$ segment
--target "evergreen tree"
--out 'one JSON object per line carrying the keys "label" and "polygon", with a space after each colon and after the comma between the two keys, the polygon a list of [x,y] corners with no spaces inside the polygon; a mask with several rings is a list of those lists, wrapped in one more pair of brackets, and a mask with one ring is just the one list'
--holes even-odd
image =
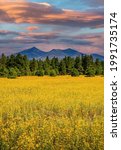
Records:
{"label": "evergreen tree", "polygon": [[30,61],[30,70],[32,73],[32,75],[35,75],[38,68],[38,64],[37,59],[36,61],[34,57],[33,60]]}
{"label": "evergreen tree", "polygon": [[44,76],[44,70],[42,68],[41,70],[37,70],[36,75],[39,76]]}
{"label": "evergreen tree", "polygon": [[13,78],[13,79],[17,77],[17,73],[15,69],[16,68],[9,68],[9,73],[8,78]]}
{"label": "evergreen tree", "polygon": [[51,67],[51,63],[49,59],[49,57],[47,57],[44,62],[43,67],[45,71],[45,75],[50,75],[50,71],[52,68]]}
{"label": "evergreen tree", "polygon": [[38,70],[43,70],[44,69],[43,66],[43,62],[44,61],[40,60],[38,62]]}
{"label": "evergreen tree", "polygon": [[100,63],[99,59],[96,59],[95,64],[95,68],[96,70],[95,74],[97,75],[101,75],[103,72],[103,70],[101,62]]}
{"label": "evergreen tree", "polygon": [[95,76],[95,68],[93,66],[89,66],[86,70],[85,76],[86,75],[89,77]]}
{"label": "evergreen tree", "polygon": [[78,71],[80,75],[84,73],[83,72],[82,61],[80,57],[76,57],[75,60],[74,69],[75,67]]}
{"label": "evergreen tree", "polygon": [[59,71],[61,75],[66,75],[66,65],[64,60],[61,60],[60,62],[60,66],[59,69],[60,67]]}
{"label": "evergreen tree", "polygon": [[13,69],[16,65],[16,60],[15,62],[16,57],[13,55],[12,55],[8,58],[7,59],[7,66],[8,68],[12,68],[13,66]]}
{"label": "evergreen tree", "polygon": [[58,60],[58,58],[55,58],[55,57],[50,60],[48,56],[45,60],[38,60],[34,59],[30,60],[26,57],[28,56],[23,56],[20,54],[8,56],[6,57],[3,53],[2,56],[0,58],[0,76],[2,77],[6,77],[8,76],[13,78],[17,76],[30,75],[35,75],[39,76],[48,75],[52,76],[61,75],[66,75],[77,76],[83,74],[89,76],[99,75],[104,74],[104,62],[97,59],[94,61],[92,56],[90,55],[83,55],[82,58],[80,57],[73,58],[69,57],[65,57],[64,59]]}
{"label": "evergreen tree", "polygon": [[7,77],[9,73],[9,72],[7,68],[2,66],[1,68],[0,66],[0,77]]}
{"label": "evergreen tree", "polygon": [[6,67],[7,59],[7,57],[3,54],[2,53],[0,60],[0,66],[1,68],[4,67],[2,68]]}
{"label": "evergreen tree", "polygon": [[66,72],[69,76],[71,73],[72,68],[74,68],[74,58],[69,57],[65,57],[64,59],[66,66]]}
{"label": "evergreen tree", "polygon": [[53,68],[51,71],[50,69],[50,76],[54,77],[57,76],[56,72]]}
{"label": "evergreen tree", "polygon": [[79,71],[75,68],[74,67],[71,71],[71,76],[79,76]]}
{"label": "evergreen tree", "polygon": [[92,56],[90,55],[85,55],[82,57],[82,61],[83,71],[84,69],[83,74],[88,75],[86,74],[90,71],[88,70],[94,70],[95,73],[94,67],[95,69],[94,65],[94,61]]}
{"label": "evergreen tree", "polygon": [[102,75],[104,75],[104,61],[101,61],[102,71]]}

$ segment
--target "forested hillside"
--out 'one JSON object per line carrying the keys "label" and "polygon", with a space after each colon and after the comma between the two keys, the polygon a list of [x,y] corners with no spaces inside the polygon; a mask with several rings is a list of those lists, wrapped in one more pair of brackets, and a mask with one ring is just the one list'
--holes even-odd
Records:
{"label": "forested hillside", "polygon": [[38,60],[34,59],[30,60],[26,57],[28,56],[23,56],[20,54],[8,56],[5,56],[3,53],[0,58],[0,77],[16,78],[18,76],[36,76],[41,76],[48,75],[52,76],[61,75],[68,75],[75,76],[84,75],[88,76],[103,75],[104,71],[104,62],[97,59],[94,62],[92,55],[84,55],[81,57],[72,58],[70,57],[66,57],[60,60],[61,59],[55,58],[50,59],[47,56],[45,60]]}

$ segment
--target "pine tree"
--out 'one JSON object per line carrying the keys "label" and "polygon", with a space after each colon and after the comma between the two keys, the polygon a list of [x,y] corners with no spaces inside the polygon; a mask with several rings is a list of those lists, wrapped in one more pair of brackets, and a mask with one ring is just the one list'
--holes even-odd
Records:
{"label": "pine tree", "polygon": [[55,58],[55,57],[50,60],[48,56],[45,60],[38,60],[34,59],[30,60],[26,57],[28,56],[23,56],[20,54],[8,56],[6,57],[3,53],[2,56],[0,58],[0,76],[3,77],[8,77],[6,76],[13,77],[26,75],[36,75],[40,76],[47,75],[53,76],[60,75],[68,75],[77,76],[83,74],[89,76],[99,75],[104,74],[104,62],[97,59],[94,61],[92,56],[90,55],[83,55],[81,59],[81,57],[72,58],[70,57],[66,57],[60,60],[57,58]]}
{"label": "pine tree", "polygon": [[13,66],[13,69],[16,65],[16,60],[15,62],[16,57],[13,55],[11,55],[7,60],[7,66],[8,68],[12,68]]}
{"label": "pine tree", "polygon": [[95,74],[98,75],[104,74],[103,73],[102,74],[103,70],[101,62],[100,63],[99,59],[96,59],[95,64],[95,68],[96,70]]}
{"label": "pine tree", "polygon": [[53,68],[51,71],[50,69],[50,76],[54,77],[57,76],[56,72]]}
{"label": "pine tree", "polygon": [[17,77],[17,73],[15,69],[16,68],[9,68],[9,73],[8,78],[11,78],[15,79]]}
{"label": "pine tree", "polygon": [[61,60],[60,62],[60,66],[59,69],[60,67],[59,71],[61,75],[66,75],[66,65],[64,60]]}
{"label": "pine tree", "polygon": [[5,67],[0,67],[0,77],[7,77],[9,73],[8,69]]}
{"label": "pine tree", "polygon": [[2,53],[0,60],[0,65],[1,69],[2,67],[6,67],[7,59],[7,57],[3,54]]}
{"label": "pine tree", "polygon": [[38,68],[38,66],[37,59],[36,61],[34,57],[33,60],[30,61],[30,70],[32,73],[32,75],[35,75]]}
{"label": "pine tree", "polygon": [[45,71],[45,75],[50,75],[51,66],[50,63],[51,65],[49,58],[50,57],[47,57],[44,62],[43,67]]}
{"label": "pine tree", "polygon": [[71,71],[71,76],[79,76],[79,71],[75,68],[74,67]]}
{"label": "pine tree", "polygon": [[83,72],[82,61],[80,57],[76,57],[75,60],[74,69],[75,67],[78,71],[80,75],[84,73]]}

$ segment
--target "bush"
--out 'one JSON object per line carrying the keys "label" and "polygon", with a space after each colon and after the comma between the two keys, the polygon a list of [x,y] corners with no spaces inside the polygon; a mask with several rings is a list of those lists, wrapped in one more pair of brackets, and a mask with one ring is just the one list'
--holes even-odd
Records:
{"label": "bush", "polygon": [[79,76],[79,71],[75,68],[73,68],[71,72],[71,76]]}
{"label": "bush", "polygon": [[95,76],[95,68],[93,67],[88,67],[86,71],[86,75],[89,77]]}
{"label": "bush", "polygon": [[44,76],[44,70],[38,70],[36,73],[37,76]]}
{"label": "bush", "polygon": [[57,74],[55,70],[53,69],[54,70],[50,70],[50,76],[54,76],[52,77],[57,76]]}
{"label": "bush", "polygon": [[7,77],[9,72],[7,68],[3,67],[1,68],[0,69],[0,77]]}
{"label": "bush", "polygon": [[50,69],[46,68],[44,74],[46,75],[50,75]]}
{"label": "bush", "polygon": [[17,77],[17,73],[15,69],[14,68],[10,68],[9,71],[8,79],[9,78],[15,79]]}

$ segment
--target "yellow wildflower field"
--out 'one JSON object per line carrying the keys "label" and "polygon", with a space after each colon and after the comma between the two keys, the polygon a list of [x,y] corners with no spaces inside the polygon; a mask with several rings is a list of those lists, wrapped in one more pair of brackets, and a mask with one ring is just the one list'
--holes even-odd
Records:
{"label": "yellow wildflower field", "polygon": [[102,77],[86,77],[82,76],[78,77],[65,76],[49,77],[45,76],[43,77],[21,77],[16,79],[12,79],[0,78],[0,149],[3,150],[103,150],[104,141],[103,143],[104,136],[103,132],[104,128],[103,123],[104,119],[103,115],[104,113],[103,109],[104,105],[103,99],[104,91],[103,92],[104,78]]}

